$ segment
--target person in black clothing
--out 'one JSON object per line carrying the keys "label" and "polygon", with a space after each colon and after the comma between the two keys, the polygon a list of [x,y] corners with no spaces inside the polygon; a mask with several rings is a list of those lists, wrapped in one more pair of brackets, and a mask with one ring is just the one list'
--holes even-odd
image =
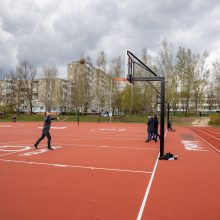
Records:
{"label": "person in black clothing", "polygon": [[148,117],[147,126],[148,136],[146,141],[144,142],[148,142],[152,139],[153,135],[153,128],[154,126],[153,117],[151,116]]}
{"label": "person in black clothing", "polygon": [[48,147],[49,150],[53,150],[53,148],[51,146],[51,136],[49,131],[50,131],[51,124],[51,120],[55,120],[60,118],[56,117],[58,118],[54,118],[50,116],[52,114],[49,112],[45,112],[44,126],[43,127],[41,136],[36,142],[34,145],[35,148],[38,149],[38,145],[42,139],[43,140],[45,137],[46,135],[47,139],[47,143]]}
{"label": "person in black clothing", "polygon": [[172,131],[173,129],[172,128],[172,124],[171,119],[168,123],[168,131]]}
{"label": "person in black clothing", "polygon": [[154,115],[153,122],[153,136],[156,143],[157,141],[157,136],[159,136],[158,133],[158,124],[159,124],[158,120],[157,115]]}

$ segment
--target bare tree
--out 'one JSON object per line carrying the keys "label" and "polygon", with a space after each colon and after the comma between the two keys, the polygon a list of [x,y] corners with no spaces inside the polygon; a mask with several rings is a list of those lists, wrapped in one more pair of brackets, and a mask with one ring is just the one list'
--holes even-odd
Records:
{"label": "bare tree", "polygon": [[106,65],[106,56],[104,52],[105,51],[101,51],[98,55],[97,61],[96,78],[96,94],[97,104],[98,110],[99,112],[103,110],[103,108],[106,108],[107,97],[105,83]]}
{"label": "bare tree", "polygon": [[104,72],[106,72],[106,56],[104,51],[100,51],[99,55],[98,53],[97,64],[97,68],[103,71]]}
{"label": "bare tree", "polygon": [[[91,80],[92,75],[92,71],[91,64],[86,62],[86,59],[82,58],[81,59],[79,62],[76,62],[74,67],[75,71],[73,77],[73,82],[72,95],[73,93],[72,100],[73,106],[74,106],[76,110],[78,110],[82,112],[87,112],[89,108],[89,106],[91,99],[91,95],[92,91],[91,84],[92,78]],[[84,61],[84,62],[81,61],[85,60]]]}
{"label": "bare tree", "polygon": [[16,69],[16,72],[11,72],[10,77],[11,81],[13,85],[13,89],[15,104],[17,114],[19,114],[20,110],[20,105],[21,107],[22,102],[24,102],[23,98],[24,94],[23,89],[23,82],[20,75],[19,74],[18,69]]}
{"label": "bare tree", "polygon": [[109,79],[111,80],[110,85],[110,91],[111,105],[114,113],[116,110],[121,111],[120,98],[120,83],[122,83],[113,79],[116,78],[120,78],[120,77],[122,73],[122,61],[120,56],[116,57],[118,58],[113,58],[112,63],[111,61],[110,72],[110,76],[114,77],[112,78],[110,77]]}
{"label": "bare tree", "polygon": [[178,79],[176,75],[175,68],[175,62],[173,49],[173,45],[165,40],[163,40],[160,48],[157,62],[158,64],[158,70],[160,74],[166,77],[166,101],[171,104],[170,105],[170,106],[173,111],[175,116],[176,109],[179,101],[178,92],[178,82],[177,84]]}
{"label": "bare tree", "polygon": [[58,71],[56,67],[54,66],[47,66],[49,67],[44,67],[44,71],[45,87],[44,99],[46,110],[47,111],[51,111],[51,109],[55,102],[55,94],[54,94],[56,83],[56,79],[58,75]]}
{"label": "bare tree", "polygon": [[193,88],[193,92],[192,99],[194,103],[194,107],[196,115],[198,116],[198,112],[199,106],[200,108],[203,103],[203,102],[205,95],[204,96],[208,81],[208,71],[205,67],[206,59],[208,57],[208,53],[206,52],[205,51],[202,55],[202,56],[198,54],[195,59],[196,59],[196,63],[194,73]]}
{"label": "bare tree", "polygon": [[180,97],[182,105],[183,110],[185,111],[185,115],[188,116],[189,112],[190,105],[190,100],[192,96],[195,76],[194,72],[195,72],[196,61],[196,57],[195,56],[190,49],[186,50],[185,48],[179,47],[176,57],[176,72],[178,75],[180,93]]}
{"label": "bare tree", "polygon": [[216,100],[215,91],[215,87],[213,83],[214,82],[209,82],[209,83],[206,94],[207,94],[207,102],[209,110],[209,112],[213,112]]}
{"label": "bare tree", "polygon": [[37,70],[35,67],[26,60],[25,60],[21,62],[17,68],[17,73],[20,80],[22,81],[24,90],[24,94],[27,99],[27,100],[29,104],[30,110],[30,114],[32,114],[32,110],[33,106],[32,101],[33,101],[33,97],[34,81],[36,76]]}
{"label": "bare tree", "polygon": [[214,80],[215,96],[216,94],[217,103],[220,110],[220,59],[217,59],[213,62],[212,69]]}
{"label": "bare tree", "polygon": [[[141,109],[145,111],[145,113],[152,114],[154,111],[156,93],[157,93],[155,89],[157,89],[157,84],[156,84],[153,82],[144,82],[146,83],[141,83],[138,85],[142,88],[141,97],[142,101],[142,105]],[[142,61],[148,66],[153,69],[153,65],[152,58],[149,54],[146,48],[143,48],[142,50],[141,57]],[[145,69],[144,71],[143,68],[138,69],[139,73],[138,75],[143,76],[152,76],[152,74],[147,73]],[[134,88],[135,90],[135,87]]]}

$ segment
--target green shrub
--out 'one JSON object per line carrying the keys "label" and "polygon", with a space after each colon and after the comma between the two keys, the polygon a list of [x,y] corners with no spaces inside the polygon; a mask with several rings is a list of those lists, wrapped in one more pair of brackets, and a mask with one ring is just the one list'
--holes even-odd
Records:
{"label": "green shrub", "polygon": [[220,126],[220,114],[212,114],[214,115],[210,115],[210,122],[208,122],[212,125],[215,125]]}

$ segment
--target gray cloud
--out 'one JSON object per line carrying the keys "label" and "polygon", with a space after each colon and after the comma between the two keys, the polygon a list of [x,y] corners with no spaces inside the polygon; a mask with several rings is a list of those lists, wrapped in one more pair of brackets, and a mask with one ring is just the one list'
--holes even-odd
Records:
{"label": "gray cloud", "polygon": [[220,3],[216,0],[191,0],[193,1],[183,0],[178,1],[172,0],[157,0],[153,1],[145,0],[136,0],[138,1],[126,0],[119,1],[111,0],[85,0],[80,2],[75,0],[66,0],[62,1],[56,0],[2,0],[0,11],[0,73],[6,73],[17,66],[20,61],[27,59],[39,67],[52,64],[59,67],[60,73],[66,75],[66,64],[77,59],[82,55],[90,55],[95,63],[97,55],[100,50],[104,50],[107,56],[108,61],[120,55],[123,57],[126,49],[130,50],[137,54],[145,47],[152,53],[156,53],[161,42],[165,38],[176,46],[184,46],[191,49],[195,52],[201,53],[207,49],[210,53],[210,60],[220,56],[220,17],[219,13],[220,9]]}

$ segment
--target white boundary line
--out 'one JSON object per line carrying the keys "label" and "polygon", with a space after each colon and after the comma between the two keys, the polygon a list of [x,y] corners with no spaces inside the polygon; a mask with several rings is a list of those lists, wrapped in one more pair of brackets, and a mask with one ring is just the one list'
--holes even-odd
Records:
{"label": "white boundary line", "polygon": [[217,140],[220,140],[220,139],[216,137],[205,132],[197,128],[194,128],[197,130],[213,138]]}
{"label": "white boundary line", "polygon": [[214,133],[218,135],[220,135],[220,132],[214,131],[210,129],[207,129],[206,131]]}
{"label": "white boundary line", "polygon": [[199,138],[204,142],[210,146],[212,148],[218,153],[220,153],[220,151],[212,145],[202,138],[197,134],[195,133],[191,130],[191,132]]}
{"label": "white boundary line", "polygon": [[[147,202],[148,197],[151,187],[154,177],[158,163],[159,159],[158,160],[159,156],[160,152],[159,152],[155,163],[151,177],[146,190],[141,206],[137,217],[137,220],[141,220],[143,213],[145,207]],[[165,137],[166,137],[167,131],[166,129]]]}
{"label": "white boundary line", "polygon": [[99,145],[100,146],[96,145],[91,145],[87,144],[89,145],[75,144],[66,144],[56,143],[55,141],[56,145],[60,145],[74,147],[80,147],[87,148],[85,147],[92,148],[106,148],[121,149],[136,150],[157,150],[155,151],[159,150],[157,148],[141,147],[129,147],[115,146]]}
{"label": "white boundary line", "polygon": [[134,170],[118,169],[111,168],[95,167],[74,165],[62,164],[58,164],[44,163],[38,162],[26,161],[10,160],[4,159],[0,159],[0,161],[5,162],[22,163],[26,164],[43,165],[58,167],[62,167],[67,168],[65,167],[75,168],[88,169],[93,170],[97,170],[112,171],[121,172],[138,173],[150,174],[153,172],[148,171],[138,170]]}
{"label": "white boundary line", "polygon": [[[137,217],[137,220],[141,220],[143,213],[147,200],[150,190],[153,180],[155,173],[158,163],[159,160],[157,159],[154,166],[154,167],[150,180],[145,193],[140,209]],[[158,158],[160,153],[159,152],[157,157]]]}
{"label": "white boundary line", "polygon": [[[12,151],[14,152],[4,154],[0,154],[0,157],[8,155],[10,155],[22,152],[23,151]],[[30,148],[23,150],[26,151],[31,149],[31,148],[30,146]]]}
{"label": "white boundary line", "polygon": [[[158,150],[157,148],[143,147],[131,147],[115,146],[99,145],[80,144],[73,144],[59,143],[59,139],[55,141],[54,140],[54,145],[63,146],[75,147],[79,147],[86,148],[86,147],[91,148],[107,148],[120,149],[137,150],[156,150],[154,151]],[[15,142],[5,142],[0,144],[6,145],[15,144],[13,145],[18,144],[30,144],[31,141],[20,141]],[[34,150],[35,148],[33,146],[33,142],[31,146]]]}

